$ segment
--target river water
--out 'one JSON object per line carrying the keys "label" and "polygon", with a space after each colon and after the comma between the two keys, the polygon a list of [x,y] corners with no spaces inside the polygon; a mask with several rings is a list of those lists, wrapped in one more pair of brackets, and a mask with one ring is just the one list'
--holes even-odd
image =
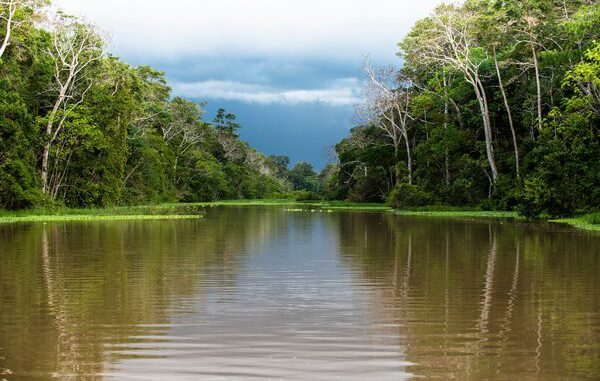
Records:
{"label": "river water", "polygon": [[346,212],[293,212],[277,207],[208,208],[206,218],[195,220],[50,223],[24,223],[0,226],[0,380],[313,380],[600,380],[600,235],[554,225],[481,220],[402,217],[386,214]]}

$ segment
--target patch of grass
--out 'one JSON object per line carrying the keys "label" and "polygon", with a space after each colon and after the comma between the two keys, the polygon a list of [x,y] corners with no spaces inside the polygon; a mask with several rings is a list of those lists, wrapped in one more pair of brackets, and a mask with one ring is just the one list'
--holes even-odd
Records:
{"label": "patch of grass", "polygon": [[553,220],[550,222],[562,223],[570,225],[576,228],[585,230],[594,231],[600,231],[600,212],[595,212],[597,213],[593,213],[579,217],[567,219],[563,219]]}
{"label": "patch of grass", "polygon": [[6,217],[0,217],[0,224],[7,223],[32,222],[55,222],[78,221],[120,221],[143,220],[167,220],[191,219],[202,218],[202,215],[42,215],[38,216]]}
{"label": "patch of grass", "polygon": [[400,211],[395,211],[396,214],[404,216],[421,216],[434,217],[457,218],[511,218],[515,219],[519,217],[518,213],[514,212],[500,211],[484,211],[473,209],[474,210],[466,209],[462,209],[452,208],[455,210],[424,210]]}
{"label": "patch of grass", "polygon": [[[188,204],[191,205],[205,207],[228,206],[282,206],[295,205],[299,203],[293,200],[281,199],[264,199],[262,200],[228,200],[209,202],[204,202]],[[179,204],[168,204],[171,205],[181,205]]]}
{"label": "patch of grass", "polygon": [[102,221],[135,220],[179,219],[201,218],[205,211],[197,206],[171,204],[173,205],[139,206],[115,207],[92,209],[50,208],[16,211],[0,211],[0,223],[31,222],[70,221]]}
{"label": "patch of grass", "polygon": [[298,202],[297,205],[304,205],[308,207],[312,207],[324,209],[339,210],[346,210],[369,211],[391,211],[391,208],[384,204],[372,203],[358,203],[342,201],[323,201],[319,202]]}
{"label": "patch of grass", "polygon": [[342,210],[373,211],[390,211],[391,209],[384,204],[372,203],[357,203],[342,201],[298,201],[286,199],[277,199],[273,200],[239,200],[221,201],[191,204],[205,207],[228,206],[284,206],[297,209],[308,208],[319,209]]}

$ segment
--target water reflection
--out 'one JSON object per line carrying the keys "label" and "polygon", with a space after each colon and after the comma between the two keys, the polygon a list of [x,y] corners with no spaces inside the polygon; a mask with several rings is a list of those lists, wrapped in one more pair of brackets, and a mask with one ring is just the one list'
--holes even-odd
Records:
{"label": "water reflection", "polygon": [[302,380],[399,380],[411,378],[489,380],[580,380],[600,378],[600,237],[557,227],[499,222],[418,219],[379,214],[337,213],[288,213],[278,208],[213,208],[203,220],[101,222],[4,225],[0,227],[0,380],[230,380],[269,379]]}
{"label": "water reflection", "polygon": [[369,279],[375,294],[373,301],[373,327],[395,327],[400,344],[406,347],[406,360],[413,363],[407,370],[426,379],[533,380],[596,379],[600,377],[600,310],[598,290],[600,271],[600,240],[595,236],[547,226],[474,221],[424,220],[391,216],[349,216],[341,220],[342,252],[346,261],[362,277]]}
{"label": "water reflection", "polygon": [[0,375],[11,380],[46,380],[52,377],[63,380],[98,379],[106,364],[128,357],[143,357],[132,351],[110,349],[136,342],[161,342],[172,318],[203,298],[205,287],[218,287],[221,293],[234,285],[234,279],[239,267],[241,247],[251,247],[284,225],[284,220],[278,221],[279,214],[265,214],[258,210],[243,212],[232,210],[217,214],[211,221],[154,221],[106,223],[64,223],[3,226],[0,230],[0,357]]}

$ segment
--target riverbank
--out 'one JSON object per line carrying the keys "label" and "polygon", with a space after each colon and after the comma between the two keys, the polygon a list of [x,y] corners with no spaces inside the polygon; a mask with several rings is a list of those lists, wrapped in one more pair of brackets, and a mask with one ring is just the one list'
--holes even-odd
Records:
{"label": "riverbank", "polygon": [[391,209],[383,204],[355,203],[341,201],[321,202],[300,202],[292,200],[275,200],[236,200],[196,203],[184,204],[169,204],[142,206],[136,206],[82,209],[66,208],[41,208],[29,210],[13,211],[6,211],[0,210],[0,224],[24,222],[49,222],[72,221],[105,221],[138,220],[178,219],[185,219],[202,218],[207,208],[227,206],[268,206],[292,208],[304,210],[308,209],[321,210],[345,210],[383,212],[391,211]]}
{"label": "riverbank", "polygon": [[576,228],[585,230],[594,231],[600,231],[600,212],[598,213],[594,213],[575,218],[565,219],[552,220],[551,222],[567,224]]}
{"label": "riverbank", "polygon": [[[452,210],[437,210],[437,207],[427,207],[422,210],[404,211],[394,211],[397,215],[410,216],[440,217],[449,218],[507,218],[516,220],[520,219],[524,220],[524,217],[520,216],[517,212],[497,211],[467,210],[454,209]],[[558,219],[548,220],[548,222],[560,224],[565,224],[581,230],[594,231],[600,231],[600,213],[593,213],[578,217],[563,219]]]}
{"label": "riverbank", "polygon": [[[345,211],[393,213],[403,216],[414,216],[448,218],[490,218],[521,219],[517,212],[495,211],[486,211],[474,209],[435,206],[419,208],[414,210],[395,210],[384,204],[372,203],[358,203],[343,201],[301,201],[274,199],[270,200],[236,200],[183,204],[169,204],[145,206],[111,207],[107,208],[89,209],[58,208],[54,209],[38,209],[18,211],[0,211],[0,224],[23,222],[95,221],[150,220],[173,219],[187,219],[202,218],[207,208],[229,206],[262,206],[285,207],[288,212],[317,211]],[[574,218],[550,220],[550,222],[570,225],[578,229],[592,231],[600,231],[600,212]]]}
{"label": "riverbank", "polygon": [[190,205],[207,207],[228,206],[278,206],[282,207],[295,208],[294,210],[318,209],[323,210],[343,210],[366,211],[372,211],[383,212],[392,211],[392,209],[385,204],[375,203],[358,203],[343,201],[303,201],[272,199],[274,200],[242,200],[222,201],[202,203],[195,203]]}
{"label": "riverbank", "polygon": [[73,221],[108,221],[141,220],[182,219],[187,219],[202,218],[204,214],[204,208],[200,208],[192,205],[178,204],[166,204],[164,205],[97,208],[82,209],[68,208],[41,208],[29,210],[13,211],[4,211],[0,210],[0,224],[24,222],[50,222]]}

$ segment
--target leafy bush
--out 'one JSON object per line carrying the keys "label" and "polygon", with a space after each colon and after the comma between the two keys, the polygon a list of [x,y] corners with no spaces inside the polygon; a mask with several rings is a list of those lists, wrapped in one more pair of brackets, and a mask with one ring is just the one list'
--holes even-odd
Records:
{"label": "leafy bush", "polygon": [[424,206],[432,202],[432,196],[418,187],[413,185],[405,184],[399,184],[392,190],[387,199],[387,204],[394,208],[399,209]]}
{"label": "leafy bush", "polygon": [[523,216],[530,219],[538,218],[547,213],[547,207],[549,203],[550,196],[547,185],[542,178],[530,177],[525,180],[523,189],[521,191],[519,203],[516,210]]}
{"label": "leafy bush", "polygon": [[588,215],[587,214],[584,218],[588,223],[596,225],[600,225],[600,212],[596,212],[598,213],[592,213]]}
{"label": "leafy bush", "polygon": [[304,201],[314,201],[321,200],[321,196],[313,192],[308,191],[304,190],[299,190],[301,191],[296,191],[292,192],[295,201],[301,202]]}

